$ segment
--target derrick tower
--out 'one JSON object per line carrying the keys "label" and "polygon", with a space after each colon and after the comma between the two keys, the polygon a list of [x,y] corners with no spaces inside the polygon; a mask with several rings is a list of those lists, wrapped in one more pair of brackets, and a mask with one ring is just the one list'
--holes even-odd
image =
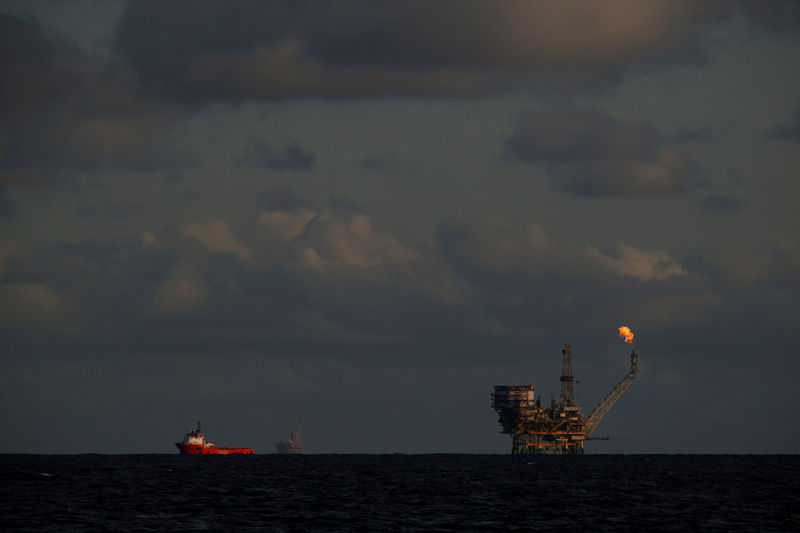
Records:
{"label": "derrick tower", "polygon": [[571,352],[571,348],[569,344],[565,344],[562,349],[562,374],[560,378],[561,384],[561,406],[574,406],[574,378],[572,374]]}

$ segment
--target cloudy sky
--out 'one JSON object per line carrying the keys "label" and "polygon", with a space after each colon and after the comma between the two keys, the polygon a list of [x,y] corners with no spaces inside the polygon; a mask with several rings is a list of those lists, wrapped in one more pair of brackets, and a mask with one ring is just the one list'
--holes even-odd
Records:
{"label": "cloudy sky", "polygon": [[615,334],[622,323],[635,331],[641,374],[596,430],[612,440],[587,444],[590,453],[798,453],[800,280],[800,10],[797,3],[675,0],[475,1],[161,1],[0,1],[0,352],[0,452],[67,453],[175,453],[174,444],[199,416],[213,441],[271,452],[305,407],[304,447],[310,453],[507,453],[511,448],[489,404],[493,385],[535,383],[544,400],[558,392],[562,343],[572,343],[579,404],[588,412],[627,373],[629,348]]}

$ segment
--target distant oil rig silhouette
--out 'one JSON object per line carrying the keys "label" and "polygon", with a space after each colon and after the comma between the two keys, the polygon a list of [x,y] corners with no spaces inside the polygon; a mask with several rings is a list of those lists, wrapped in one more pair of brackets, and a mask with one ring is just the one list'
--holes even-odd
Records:
{"label": "distant oil rig silhouette", "polygon": [[304,409],[300,409],[299,422],[296,430],[289,429],[288,439],[276,442],[276,450],[278,454],[301,454],[302,452],[301,440],[303,428],[303,423]]}

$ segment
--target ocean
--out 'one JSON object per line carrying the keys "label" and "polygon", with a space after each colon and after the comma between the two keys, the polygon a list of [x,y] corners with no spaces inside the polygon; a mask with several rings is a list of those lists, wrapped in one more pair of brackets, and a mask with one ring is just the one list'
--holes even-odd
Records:
{"label": "ocean", "polygon": [[507,455],[325,455],[185,456],[177,455],[0,455],[0,530],[5,531],[562,531],[800,531],[800,456],[656,455],[513,456]]}

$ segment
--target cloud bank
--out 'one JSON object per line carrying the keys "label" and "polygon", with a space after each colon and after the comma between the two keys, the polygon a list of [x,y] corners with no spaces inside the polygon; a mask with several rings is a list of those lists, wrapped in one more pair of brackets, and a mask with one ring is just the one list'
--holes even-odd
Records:
{"label": "cloud bank", "polygon": [[777,124],[768,131],[767,138],[790,141],[800,141],[800,101],[793,112],[788,123]]}
{"label": "cloud bank", "polygon": [[686,192],[695,185],[698,172],[697,166],[684,151],[667,143],[653,126],[646,123],[629,123],[621,121],[593,108],[561,105],[555,105],[521,112],[516,118],[514,131],[505,144],[509,153],[523,162],[544,164],[551,175],[551,184],[555,187],[574,194],[586,196],[636,196]]}
{"label": "cloud bank", "polygon": [[154,100],[140,95],[134,74],[126,69],[110,66],[96,58],[88,56],[57,34],[29,19],[0,15],[0,114],[4,118],[0,123],[0,185],[35,186],[53,182],[72,172],[106,168],[151,169],[158,163],[168,161],[169,155],[165,141],[171,128],[172,114]]}
{"label": "cloud bank", "polygon": [[250,138],[248,147],[238,160],[239,164],[260,166],[269,169],[280,171],[285,171],[307,172],[311,170],[315,162],[315,155],[304,148],[295,139],[287,139],[280,143],[271,143],[261,138]]}
{"label": "cloud bank", "polygon": [[[675,63],[704,61],[705,54],[702,39],[704,25],[734,12],[738,3],[722,2],[603,0],[566,1],[556,3],[519,0],[492,2],[473,0],[428,2],[417,0],[398,2],[321,1],[309,0],[291,2],[239,0],[225,3],[178,1],[161,4],[131,1],[118,23],[114,51],[148,83],[172,98],[188,101],[279,99],[311,97],[356,98],[392,95],[421,96],[472,94],[523,87],[551,90],[612,83],[625,70],[641,62]],[[766,25],[775,6],[745,9],[749,17]]]}

